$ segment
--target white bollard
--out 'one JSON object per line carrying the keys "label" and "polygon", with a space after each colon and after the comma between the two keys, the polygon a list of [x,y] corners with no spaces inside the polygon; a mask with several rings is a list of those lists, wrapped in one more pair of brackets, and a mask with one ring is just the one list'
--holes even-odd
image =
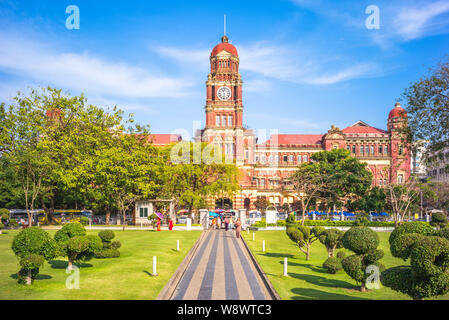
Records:
{"label": "white bollard", "polygon": [[265,252],[265,240],[263,240],[262,245],[262,251]]}
{"label": "white bollard", "polygon": [[254,242],[255,238],[255,233],[253,231],[253,235],[252,239]]}
{"label": "white bollard", "polygon": [[157,272],[157,257],[155,256],[153,256],[153,271],[152,276],[156,276],[158,275]]}
{"label": "white bollard", "polygon": [[284,276],[288,276],[287,269],[287,257],[285,257],[284,260],[284,272],[283,274]]}
{"label": "white bollard", "polygon": [[181,250],[180,249],[179,244],[179,240],[177,240],[177,251]]}

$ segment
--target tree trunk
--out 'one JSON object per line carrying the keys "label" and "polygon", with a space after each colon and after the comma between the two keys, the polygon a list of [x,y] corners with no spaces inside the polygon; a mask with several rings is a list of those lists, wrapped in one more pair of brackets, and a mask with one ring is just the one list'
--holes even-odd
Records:
{"label": "tree trunk", "polygon": [[110,223],[110,219],[111,213],[109,207],[108,209],[107,207],[106,212],[105,218],[106,222],[105,221],[106,225],[109,225]]}
{"label": "tree trunk", "polygon": [[310,245],[307,246],[306,255],[306,260],[309,261],[310,259]]}
{"label": "tree trunk", "polygon": [[365,285],[365,284],[366,283],[362,282],[360,290],[362,292],[366,292],[367,291]]}
{"label": "tree trunk", "polygon": [[31,269],[28,269],[28,275],[27,273],[26,283],[27,285],[31,285],[32,279]]}
{"label": "tree trunk", "polygon": [[328,252],[328,257],[331,258],[329,257],[334,257],[334,249],[329,249]]}

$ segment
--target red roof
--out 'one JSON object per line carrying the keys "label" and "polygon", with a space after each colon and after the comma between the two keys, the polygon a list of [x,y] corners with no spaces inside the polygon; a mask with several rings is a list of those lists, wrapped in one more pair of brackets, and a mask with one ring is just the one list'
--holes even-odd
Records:
{"label": "red roof", "polygon": [[156,145],[163,146],[168,145],[171,143],[177,142],[182,140],[182,138],[180,135],[172,134],[149,134],[150,138],[153,144]]}
{"label": "red roof", "polygon": [[277,140],[277,145],[320,145],[322,141],[323,134],[279,134],[277,135],[271,135],[270,140],[266,141],[264,145],[269,145],[274,138],[275,143]]}
{"label": "red roof", "polygon": [[231,44],[226,42],[224,42],[215,46],[212,51],[211,56],[215,56],[216,55],[220,52],[224,50],[230,53],[235,56],[238,56],[237,50],[234,45]]}
{"label": "red roof", "polygon": [[359,125],[355,125],[343,129],[342,131],[344,134],[353,133],[378,133],[383,134],[388,133],[385,131],[374,127],[368,126]]}
{"label": "red roof", "polygon": [[399,103],[396,103],[395,108],[394,108],[390,111],[388,119],[394,118],[397,117],[407,117],[407,113],[405,111],[400,105]]}

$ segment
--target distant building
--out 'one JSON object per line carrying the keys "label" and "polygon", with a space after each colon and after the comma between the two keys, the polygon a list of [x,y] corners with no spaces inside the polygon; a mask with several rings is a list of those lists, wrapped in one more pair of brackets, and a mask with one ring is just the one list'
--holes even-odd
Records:
{"label": "distant building", "polygon": [[426,148],[426,141],[419,141],[415,142],[414,149],[415,149],[412,154],[411,161],[411,174],[421,179],[423,179],[427,178],[427,170],[424,157],[425,156]]}
{"label": "distant building", "polygon": [[427,163],[427,175],[432,181],[439,182],[449,182],[449,148],[446,148],[434,154],[428,156]]}

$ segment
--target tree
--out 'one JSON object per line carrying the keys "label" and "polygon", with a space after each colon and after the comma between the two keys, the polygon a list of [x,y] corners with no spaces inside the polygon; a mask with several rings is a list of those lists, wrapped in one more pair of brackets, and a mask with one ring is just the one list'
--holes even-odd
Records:
{"label": "tree", "polygon": [[319,241],[325,246],[328,252],[328,257],[334,257],[336,249],[343,247],[342,242],[342,238],[344,234],[344,232],[340,230],[336,229],[326,229],[321,233],[319,237]]}
{"label": "tree", "polygon": [[427,195],[430,191],[425,184],[422,184],[419,180],[412,176],[403,184],[390,184],[386,186],[386,190],[387,200],[390,207],[392,211],[395,224],[395,228],[397,228],[406,215],[409,214],[411,209],[416,208],[422,192],[426,193]]}
{"label": "tree", "polygon": [[102,241],[99,236],[90,235],[86,236],[86,232],[82,224],[77,222],[65,224],[60,230],[56,232],[54,237],[59,246],[60,255],[68,257],[68,271],[72,270],[73,263],[77,261],[88,261],[103,248]]}
{"label": "tree", "polygon": [[32,227],[20,231],[14,238],[12,244],[12,249],[19,260],[21,268],[18,274],[18,279],[19,283],[23,283],[29,285],[31,285],[45,261],[53,259],[57,256],[57,243],[49,236],[47,232],[37,227]]}
{"label": "tree", "polygon": [[323,264],[323,268],[327,269],[328,273],[333,274],[337,273],[337,272],[343,268],[342,265],[342,260],[344,259],[345,255],[345,253],[343,252],[338,252],[336,257],[332,256],[333,257],[328,257]]}
{"label": "tree", "polygon": [[290,225],[286,230],[287,235],[298,247],[306,256],[306,260],[310,260],[310,252],[311,246],[315,241],[319,239],[319,237],[324,230],[324,228],[320,227],[316,227],[310,228],[302,225],[298,225],[294,226]]}
{"label": "tree", "polygon": [[429,142],[429,146],[425,153],[428,155],[443,149],[449,145],[449,115],[447,111],[449,108],[449,61],[447,56],[434,68],[429,70],[429,74],[405,89],[402,95],[406,102],[407,107],[408,121],[407,137],[409,142],[424,140]]}
{"label": "tree", "polygon": [[343,268],[348,275],[357,282],[361,284],[361,291],[366,292],[366,281],[369,275],[367,271],[368,266],[373,265],[377,267],[381,271],[385,268],[377,261],[382,258],[384,254],[383,250],[377,248],[379,244],[379,238],[376,232],[367,227],[353,227],[344,234],[342,240],[343,246],[347,249],[354,252],[355,254],[347,257],[342,260],[342,264]]}
{"label": "tree", "polygon": [[153,228],[153,230],[155,230],[157,225],[157,219],[158,219],[157,215],[153,213],[149,217],[148,215],[148,220],[149,220]]}
{"label": "tree", "polygon": [[385,189],[380,187],[372,187],[367,194],[363,197],[361,197],[354,202],[348,201],[347,206],[348,210],[353,211],[361,211],[368,214],[372,212],[381,212],[385,210],[386,204],[386,196]]}
{"label": "tree", "polygon": [[[409,222],[403,224],[393,231],[389,239],[391,253],[395,256],[401,258],[405,261],[410,260],[410,266],[399,266],[388,269],[382,272],[380,278],[383,285],[392,289],[408,295],[416,300],[446,294],[449,290],[449,276],[447,272],[449,267],[449,240],[439,236],[442,231],[436,232],[429,226],[415,222]],[[449,232],[444,234],[448,236]]]}
{"label": "tree", "polygon": [[265,198],[267,197],[258,197],[253,203],[253,204],[256,208],[258,210],[262,212],[264,212],[266,208],[270,205],[269,201]]}

